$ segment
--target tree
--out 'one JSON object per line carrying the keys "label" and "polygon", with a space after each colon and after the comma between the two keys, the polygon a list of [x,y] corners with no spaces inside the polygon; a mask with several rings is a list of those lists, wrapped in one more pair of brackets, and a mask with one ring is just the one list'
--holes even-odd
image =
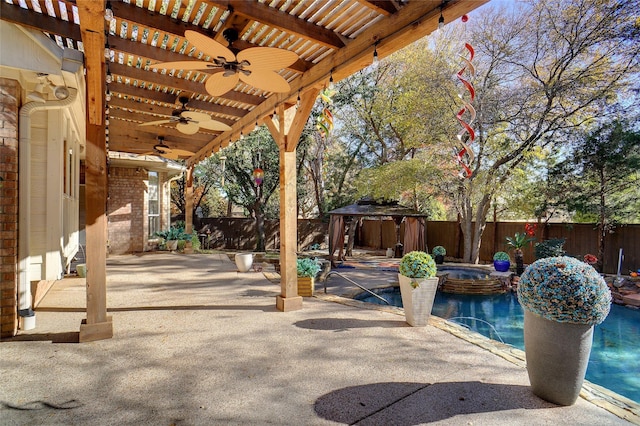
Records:
{"label": "tree", "polygon": [[638,70],[639,43],[635,17],[638,3],[612,0],[570,0],[558,1],[541,0],[512,11],[489,9],[468,29],[471,43],[476,49],[476,107],[478,119],[475,129],[478,136],[472,147],[475,152],[470,178],[444,181],[441,188],[448,193],[461,217],[461,226],[464,237],[464,261],[477,263],[481,240],[491,203],[510,180],[515,172],[525,166],[534,150],[547,147],[556,149],[582,129],[590,127],[608,112],[604,105],[624,96],[630,79]]}
{"label": "tree", "polygon": [[[217,186],[221,178],[219,163],[217,157],[213,156],[208,158],[196,165],[194,170],[193,189],[194,199],[192,217],[197,218],[196,212],[201,209],[203,218],[216,213],[215,208],[220,195],[211,190]],[[171,200],[175,212],[184,216],[186,211],[185,194],[186,179],[184,174],[172,183],[170,192]]]}
{"label": "tree", "polygon": [[[231,203],[244,207],[250,216],[254,218],[256,222],[257,251],[265,251],[265,235],[264,220],[269,217],[277,218],[279,214],[279,208],[277,204],[280,173],[279,162],[279,150],[274,140],[266,127],[261,126],[241,140],[220,151],[218,157],[225,156],[225,184],[223,189]],[[304,135],[298,144],[297,157],[298,182],[297,186],[299,190],[303,187],[301,183],[305,178],[300,172],[308,143]],[[257,186],[253,173],[256,168],[262,169],[264,176],[261,184]]]}
{"label": "tree", "polygon": [[[257,251],[265,251],[265,231],[264,227],[265,213],[265,206],[279,185],[279,153],[277,145],[265,127],[262,127],[246,136],[241,140],[220,151],[220,155],[226,157],[225,164],[225,181],[224,189],[230,201],[237,205],[243,206],[256,221]],[[253,174],[255,168],[261,168],[264,173],[263,181],[260,185],[256,184]]]}
{"label": "tree", "polygon": [[572,179],[566,179],[565,204],[568,210],[578,213],[586,220],[596,222],[599,230],[598,253],[598,268],[602,271],[602,261],[605,251],[605,237],[621,222],[638,221],[640,214],[638,208],[638,201],[640,197],[640,132],[629,130],[630,126],[617,120],[599,127],[576,143],[571,155],[565,162],[573,171]]}

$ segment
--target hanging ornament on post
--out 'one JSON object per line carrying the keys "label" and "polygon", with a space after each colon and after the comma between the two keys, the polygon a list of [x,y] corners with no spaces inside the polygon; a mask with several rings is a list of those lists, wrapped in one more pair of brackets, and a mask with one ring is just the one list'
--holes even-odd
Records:
{"label": "hanging ornament on post", "polygon": [[264,171],[260,167],[256,167],[253,171],[252,175],[256,186],[260,186],[262,184],[264,177]]}
{"label": "hanging ornament on post", "polygon": [[[462,168],[460,176],[464,178],[470,178],[472,173],[470,166],[474,158],[474,154],[470,145],[475,139],[475,132],[472,125],[476,118],[476,111],[472,104],[475,98],[475,90],[469,78],[475,76],[475,69],[472,63],[475,52],[473,46],[465,42],[463,50],[468,56],[459,55],[463,62],[463,66],[456,74],[457,79],[462,83],[463,87],[468,93],[468,99],[465,99],[464,92],[459,93],[458,96],[462,101],[463,105],[456,115],[456,118],[462,127],[461,131],[457,134],[458,143],[454,149],[454,156],[457,162]],[[468,16],[464,14],[461,19],[465,24],[468,20]]]}

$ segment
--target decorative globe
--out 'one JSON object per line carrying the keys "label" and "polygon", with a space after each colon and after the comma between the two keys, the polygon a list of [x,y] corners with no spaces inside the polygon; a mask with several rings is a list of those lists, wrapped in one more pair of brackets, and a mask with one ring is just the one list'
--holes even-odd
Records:
{"label": "decorative globe", "polygon": [[399,270],[400,274],[410,278],[430,278],[436,276],[437,270],[435,262],[429,254],[422,251],[413,251],[404,255],[400,261]]}
{"label": "decorative globe", "polygon": [[518,300],[523,307],[531,312],[549,320],[577,324],[595,325],[601,323],[608,315],[611,303],[611,296],[610,291],[604,280],[592,266],[572,257],[561,256],[540,259],[529,265],[521,276],[518,288]]}

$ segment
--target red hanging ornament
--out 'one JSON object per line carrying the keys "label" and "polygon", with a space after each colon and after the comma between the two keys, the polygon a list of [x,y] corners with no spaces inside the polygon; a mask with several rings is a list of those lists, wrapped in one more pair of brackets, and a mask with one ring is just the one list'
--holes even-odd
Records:
{"label": "red hanging ornament", "polygon": [[257,186],[259,186],[262,184],[264,177],[264,172],[261,168],[257,167],[253,170],[253,178]]}

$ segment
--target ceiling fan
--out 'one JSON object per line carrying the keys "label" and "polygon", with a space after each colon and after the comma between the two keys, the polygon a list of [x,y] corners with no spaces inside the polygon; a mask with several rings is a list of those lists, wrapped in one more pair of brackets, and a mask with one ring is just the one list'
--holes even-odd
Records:
{"label": "ceiling fan", "polygon": [[231,127],[218,121],[213,120],[208,114],[187,110],[186,105],[189,99],[186,97],[180,97],[179,101],[182,105],[182,107],[172,112],[171,118],[154,121],[141,124],[138,126],[146,126],[173,123],[177,123],[176,129],[182,133],[190,135],[197,133],[202,128],[215,131],[226,131],[231,130]]}
{"label": "ceiling fan", "polygon": [[173,149],[164,143],[164,137],[159,135],[158,140],[158,144],[154,145],[153,151],[143,153],[142,155],[155,155],[163,157],[168,159],[175,160],[179,159],[181,157],[189,157],[194,155],[194,152],[189,151],[180,149]]}
{"label": "ceiling fan", "polygon": [[270,47],[253,47],[240,51],[232,47],[232,43],[238,39],[238,31],[232,28],[224,29],[223,36],[229,43],[229,47],[226,47],[214,40],[197,32],[189,30],[185,31],[185,38],[198,49],[210,57],[212,61],[184,61],[161,63],[151,66],[157,69],[166,69],[195,70],[213,68],[220,68],[224,71],[210,76],[205,83],[205,89],[213,96],[221,96],[234,88],[240,80],[259,89],[271,92],[286,92],[290,90],[288,82],[274,71],[287,67],[295,62],[299,58],[294,52],[282,49]]}

